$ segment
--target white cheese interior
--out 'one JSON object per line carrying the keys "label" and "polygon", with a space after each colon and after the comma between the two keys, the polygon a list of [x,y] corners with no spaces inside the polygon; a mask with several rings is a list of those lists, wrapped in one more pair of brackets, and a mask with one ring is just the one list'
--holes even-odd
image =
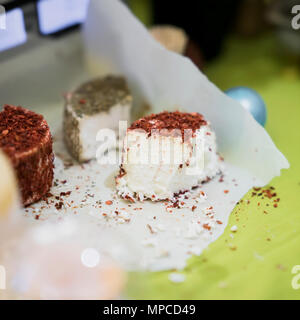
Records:
{"label": "white cheese interior", "polygon": [[18,196],[17,185],[14,173],[9,161],[7,157],[0,151],[0,174],[2,178],[0,180],[0,222],[3,217],[6,218],[18,208]]}
{"label": "white cheese interior", "polygon": [[119,195],[123,197],[127,196],[140,199],[148,198],[155,200],[172,199],[175,193],[188,190],[206,180],[215,176],[220,169],[220,162],[217,153],[215,134],[208,125],[202,127],[196,131],[195,136],[188,141],[183,143],[181,136],[174,137],[152,134],[149,138],[147,133],[139,130],[129,130],[124,141],[124,148],[122,160],[122,166],[126,174],[116,179],[117,188]]}
{"label": "white cheese interior", "polygon": [[88,160],[96,158],[96,153],[99,146],[99,141],[95,140],[100,129],[104,129],[108,128],[114,130],[118,134],[119,125],[119,121],[125,120],[128,121],[130,120],[130,105],[122,105],[118,104],[110,108],[108,112],[101,112],[98,114],[91,116],[84,116],[80,121],[79,127],[80,137],[80,141],[82,149],[82,153],[79,157],[83,160]]}

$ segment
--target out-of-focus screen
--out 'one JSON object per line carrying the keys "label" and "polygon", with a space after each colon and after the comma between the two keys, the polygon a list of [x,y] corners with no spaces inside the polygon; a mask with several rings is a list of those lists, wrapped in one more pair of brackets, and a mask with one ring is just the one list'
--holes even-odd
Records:
{"label": "out-of-focus screen", "polygon": [[37,2],[37,7],[39,26],[40,32],[45,35],[48,35],[54,33],[71,26],[84,22],[86,16],[89,0],[41,0]]}
{"label": "out-of-focus screen", "polygon": [[5,17],[2,13],[1,17],[0,40],[1,38],[0,45],[0,51],[3,51],[9,49],[26,42],[27,37],[25,28],[23,12],[20,8],[17,8],[6,12]]}

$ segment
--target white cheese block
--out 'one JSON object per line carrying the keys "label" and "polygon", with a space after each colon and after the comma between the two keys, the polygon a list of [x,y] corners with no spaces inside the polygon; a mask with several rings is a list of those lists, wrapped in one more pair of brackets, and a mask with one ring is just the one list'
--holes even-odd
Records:
{"label": "white cheese block", "polygon": [[158,132],[150,134],[140,128],[134,130],[130,128],[127,132],[124,142],[122,161],[119,175],[116,179],[116,185],[118,193],[121,197],[129,199],[150,199],[155,201],[159,200],[172,199],[177,195],[188,191],[197,186],[201,183],[209,180],[220,172],[221,162],[217,150],[215,133],[211,129],[208,122],[195,129],[192,136],[184,141],[181,134],[177,135]]}
{"label": "white cheese block", "polygon": [[102,78],[98,78],[84,84],[73,92],[66,95],[66,101],[64,115],[64,139],[68,149],[72,156],[80,162],[88,161],[96,157],[96,153],[99,145],[96,138],[100,129],[113,129],[118,136],[119,121],[129,121],[132,103],[132,98],[129,92],[125,79],[121,77],[109,76]]}

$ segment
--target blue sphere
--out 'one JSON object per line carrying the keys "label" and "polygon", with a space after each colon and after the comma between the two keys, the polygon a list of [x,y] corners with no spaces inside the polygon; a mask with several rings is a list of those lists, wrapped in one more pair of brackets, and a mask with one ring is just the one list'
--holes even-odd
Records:
{"label": "blue sphere", "polygon": [[226,94],[232,98],[240,103],[244,108],[250,112],[257,122],[264,126],[266,122],[267,114],[266,107],[264,102],[261,96],[254,90],[246,87],[240,86],[239,87],[235,87],[225,91]]}

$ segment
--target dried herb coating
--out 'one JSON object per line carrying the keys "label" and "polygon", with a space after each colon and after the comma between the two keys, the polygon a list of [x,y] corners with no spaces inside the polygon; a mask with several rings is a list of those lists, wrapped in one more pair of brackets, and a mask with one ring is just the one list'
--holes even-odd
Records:
{"label": "dried herb coating", "polygon": [[67,148],[73,158],[80,162],[85,161],[82,157],[83,145],[80,135],[80,127],[81,123],[85,118],[92,117],[101,113],[109,113],[111,108],[117,105],[126,106],[131,105],[132,101],[132,97],[129,91],[125,78],[122,77],[109,75],[104,77],[94,79],[83,84],[73,91],[67,94],[66,97],[64,112],[63,128],[64,132],[64,140]]}
{"label": "dried herb coating", "polygon": [[107,76],[103,78],[98,78],[85,83],[75,90],[72,94],[69,102],[73,107],[74,112],[79,116],[87,115],[88,116],[96,114],[102,111],[107,111],[113,106],[117,104],[125,104],[131,101],[131,97],[125,80],[123,77],[111,76]]}

